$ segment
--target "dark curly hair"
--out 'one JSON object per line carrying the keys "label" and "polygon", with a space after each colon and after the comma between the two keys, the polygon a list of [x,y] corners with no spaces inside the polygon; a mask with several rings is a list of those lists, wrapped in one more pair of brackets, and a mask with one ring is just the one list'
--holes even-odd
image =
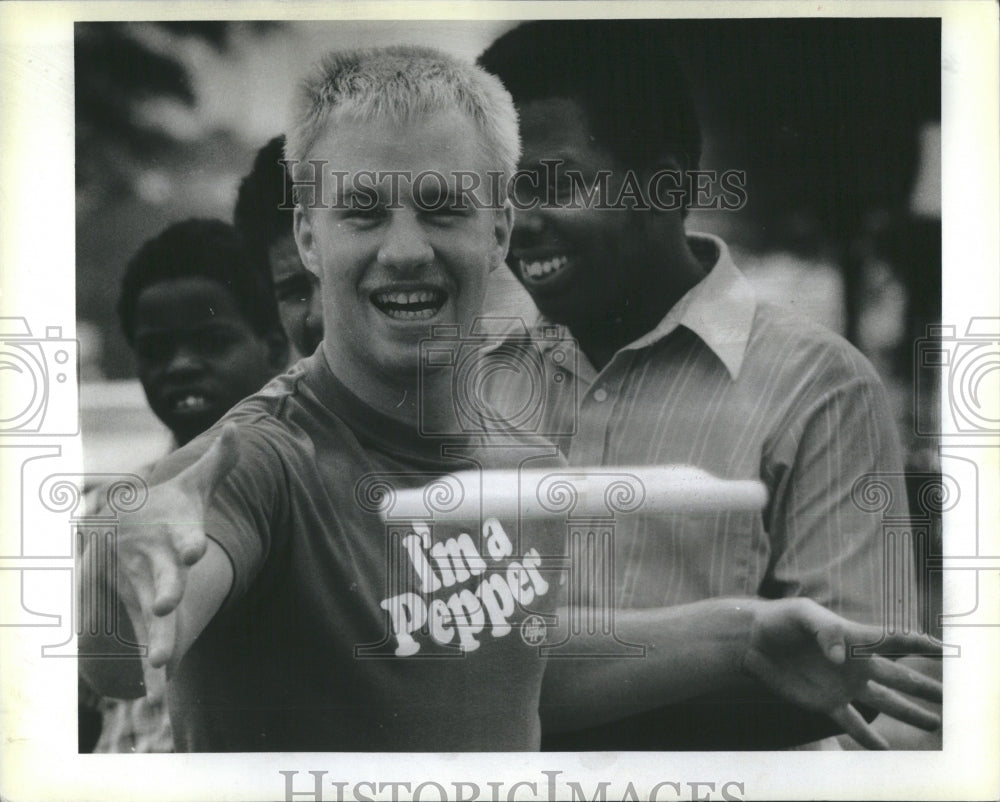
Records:
{"label": "dark curly hair", "polygon": [[189,219],[171,225],[155,237],[145,242],[129,262],[123,277],[117,310],[124,334],[130,345],[134,340],[136,302],[142,291],[153,284],[174,279],[196,277],[214,280],[225,286],[236,301],[239,310],[258,336],[282,331],[274,294],[267,275],[255,266],[232,225],[213,219]]}
{"label": "dark curly hair", "polygon": [[241,181],[234,210],[233,222],[238,234],[246,244],[248,251],[266,265],[270,247],[282,237],[293,233],[292,178],[281,162],[284,158],[285,137],[281,135],[272,139],[257,152],[251,171]]}

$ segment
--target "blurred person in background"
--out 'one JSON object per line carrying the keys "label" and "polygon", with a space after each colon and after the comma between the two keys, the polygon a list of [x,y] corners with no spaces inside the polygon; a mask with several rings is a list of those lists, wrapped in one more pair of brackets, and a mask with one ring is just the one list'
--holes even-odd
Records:
{"label": "blurred person in background", "polygon": [[[289,351],[267,275],[253,265],[233,227],[219,220],[192,219],[172,225],[142,246],[129,263],[123,277],[118,310],[123,331],[134,354],[137,372],[151,409],[172,433],[176,447],[181,447],[215,423],[233,405],[259,389],[286,366]],[[104,722],[94,752],[173,752],[173,740],[162,687],[150,687],[145,697],[125,701],[106,699],[97,703]]]}
{"label": "blurred person in background", "polygon": [[260,260],[271,278],[280,319],[292,348],[291,361],[312,354],[322,339],[323,327],[318,278],[306,269],[300,258],[293,231],[292,179],[284,164],[285,137],[281,135],[272,139],[258,151],[251,171],[241,180],[234,212],[234,225],[251,258]]}

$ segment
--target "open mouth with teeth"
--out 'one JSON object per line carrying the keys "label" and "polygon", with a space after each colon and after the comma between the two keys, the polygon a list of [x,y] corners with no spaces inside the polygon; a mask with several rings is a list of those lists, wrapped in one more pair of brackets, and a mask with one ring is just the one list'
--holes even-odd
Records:
{"label": "open mouth with teeth", "polygon": [[194,393],[188,393],[177,396],[170,401],[170,409],[173,414],[196,414],[206,411],[210,405],[208,400],[205,395]]}
{"label": "open mouth with teeth", "polygon": [[537,259],[531,260],[522,258],[518,258],[518,267],[522,276],[530,281],[537,282],[543,282],[562,272],[570,262],[569,257],[564,254],[543,259]]}
{"label": "open mouth with teeth", "polygon": [[435,289],[422,289],[407,291],[381,291],[371,294],[372,303],[384,314],[391,318],[398,320],[424,320],[432,318],[438,313],[445,303],[448,296],[443,290]]}

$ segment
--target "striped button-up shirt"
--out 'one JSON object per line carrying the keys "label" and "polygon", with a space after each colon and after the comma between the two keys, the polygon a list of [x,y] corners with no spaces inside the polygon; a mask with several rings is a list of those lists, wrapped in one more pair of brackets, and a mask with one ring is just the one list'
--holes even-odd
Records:
{"label": "striped button-up shirt", "polygon": [[[721,240],[699,234],[689,241],[703,263],[715,266],[669,312],[655,329],[619,351],[601,371],[595,370],[582,352],[566,359],[565,331],[540,319],[533,330],[545,377],[507,366],[490,390],[492,402],[558,442],[573,466],[692,465],[724,479],[760,478],[770,497],[763,511],[619,516],[614,529],[614,596],[622,609],[666,606],[719,596],[810,597],[849,619],[879,624],[904,595],[884,577],[883,506],[871,503],[871,492],[889,492],[893,512],[906,512],[898,436],[884,389],[869,362],[847,342],[829,330],[776,307],[758,302]],[[867,490],[854,484],[874,474],[883,477]],[[539,416],[531,417],[524,405],[539,397]]]}

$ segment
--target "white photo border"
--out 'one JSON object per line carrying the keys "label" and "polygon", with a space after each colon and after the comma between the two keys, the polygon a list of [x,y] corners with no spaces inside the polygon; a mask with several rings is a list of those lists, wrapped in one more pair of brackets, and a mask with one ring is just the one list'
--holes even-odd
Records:
{"label": "white photo border", "polygon": [[[748,799],[996,799],[1000,792],[995,762],[1000,746],[1000,628],[976,627],[947,629],[945,641],[962,645],[961,659],[945,660],[944,748],[941,752],[593,753],[565,754],[272,754],[92,755],[76,753],[76,669],[72,659],[42,659],[40,646],[52,637],[43,620],[58,610],[50,600],[64,597],[72,561],[49,555],[24,555],[22,544],[39,494],[23,490],[38,459],[48,458],[47,471],[79,472],[82,461],[78,437],[0,438],[0,475],[5,498],[0,516],[0,614],[21,606],[37,611],[39,626],[0,625],[0,734],[0,797],[13,800],[84,800],[95,799],[200,800],[286,799],[286,774],[291,771],[296,800],[312,799],[313,772],[322,772],[323,799],[342,799],[393,798],[393,783],[425,784],[421,798],[438,799],[437,782],[451,797],[478,789],[480,798],[547,799],[552,782],[564,798],[575,781],[590,799],[605,781],[606,798],[621,798],[630,782],[638,798],[646,798],[660,783],[660,799],[725,798]],[[0,318],[26,318],[34,329],[57,326],[65,339],[75,336],[73,22],[86,20],[217,19],[518,19],[571,16],[673,16],[940,17],[942,21],[943,250],[943,321],[963,332],[970,319],[1000,317],[998,222],[998,52],[996,5],[992,2],[814,2],[806,3],[494,3],[142,2],[16,2],[0,4],[0,133]],[[972,445],[955,442],[977,464],[987,515],[979,515],[979,556],[1000,554],[996,510],[998,452],[996,439]],[[52,583],[36,583],[37,600],[18,597],[13,578],[24,570],[49,572]],[[964,576],[945,576],[945,604]],[[996,584],[999,565],[980,580]],[[946,530],[971,523],[946,519]],[[411,796],[396,785],[397,799]]]}

